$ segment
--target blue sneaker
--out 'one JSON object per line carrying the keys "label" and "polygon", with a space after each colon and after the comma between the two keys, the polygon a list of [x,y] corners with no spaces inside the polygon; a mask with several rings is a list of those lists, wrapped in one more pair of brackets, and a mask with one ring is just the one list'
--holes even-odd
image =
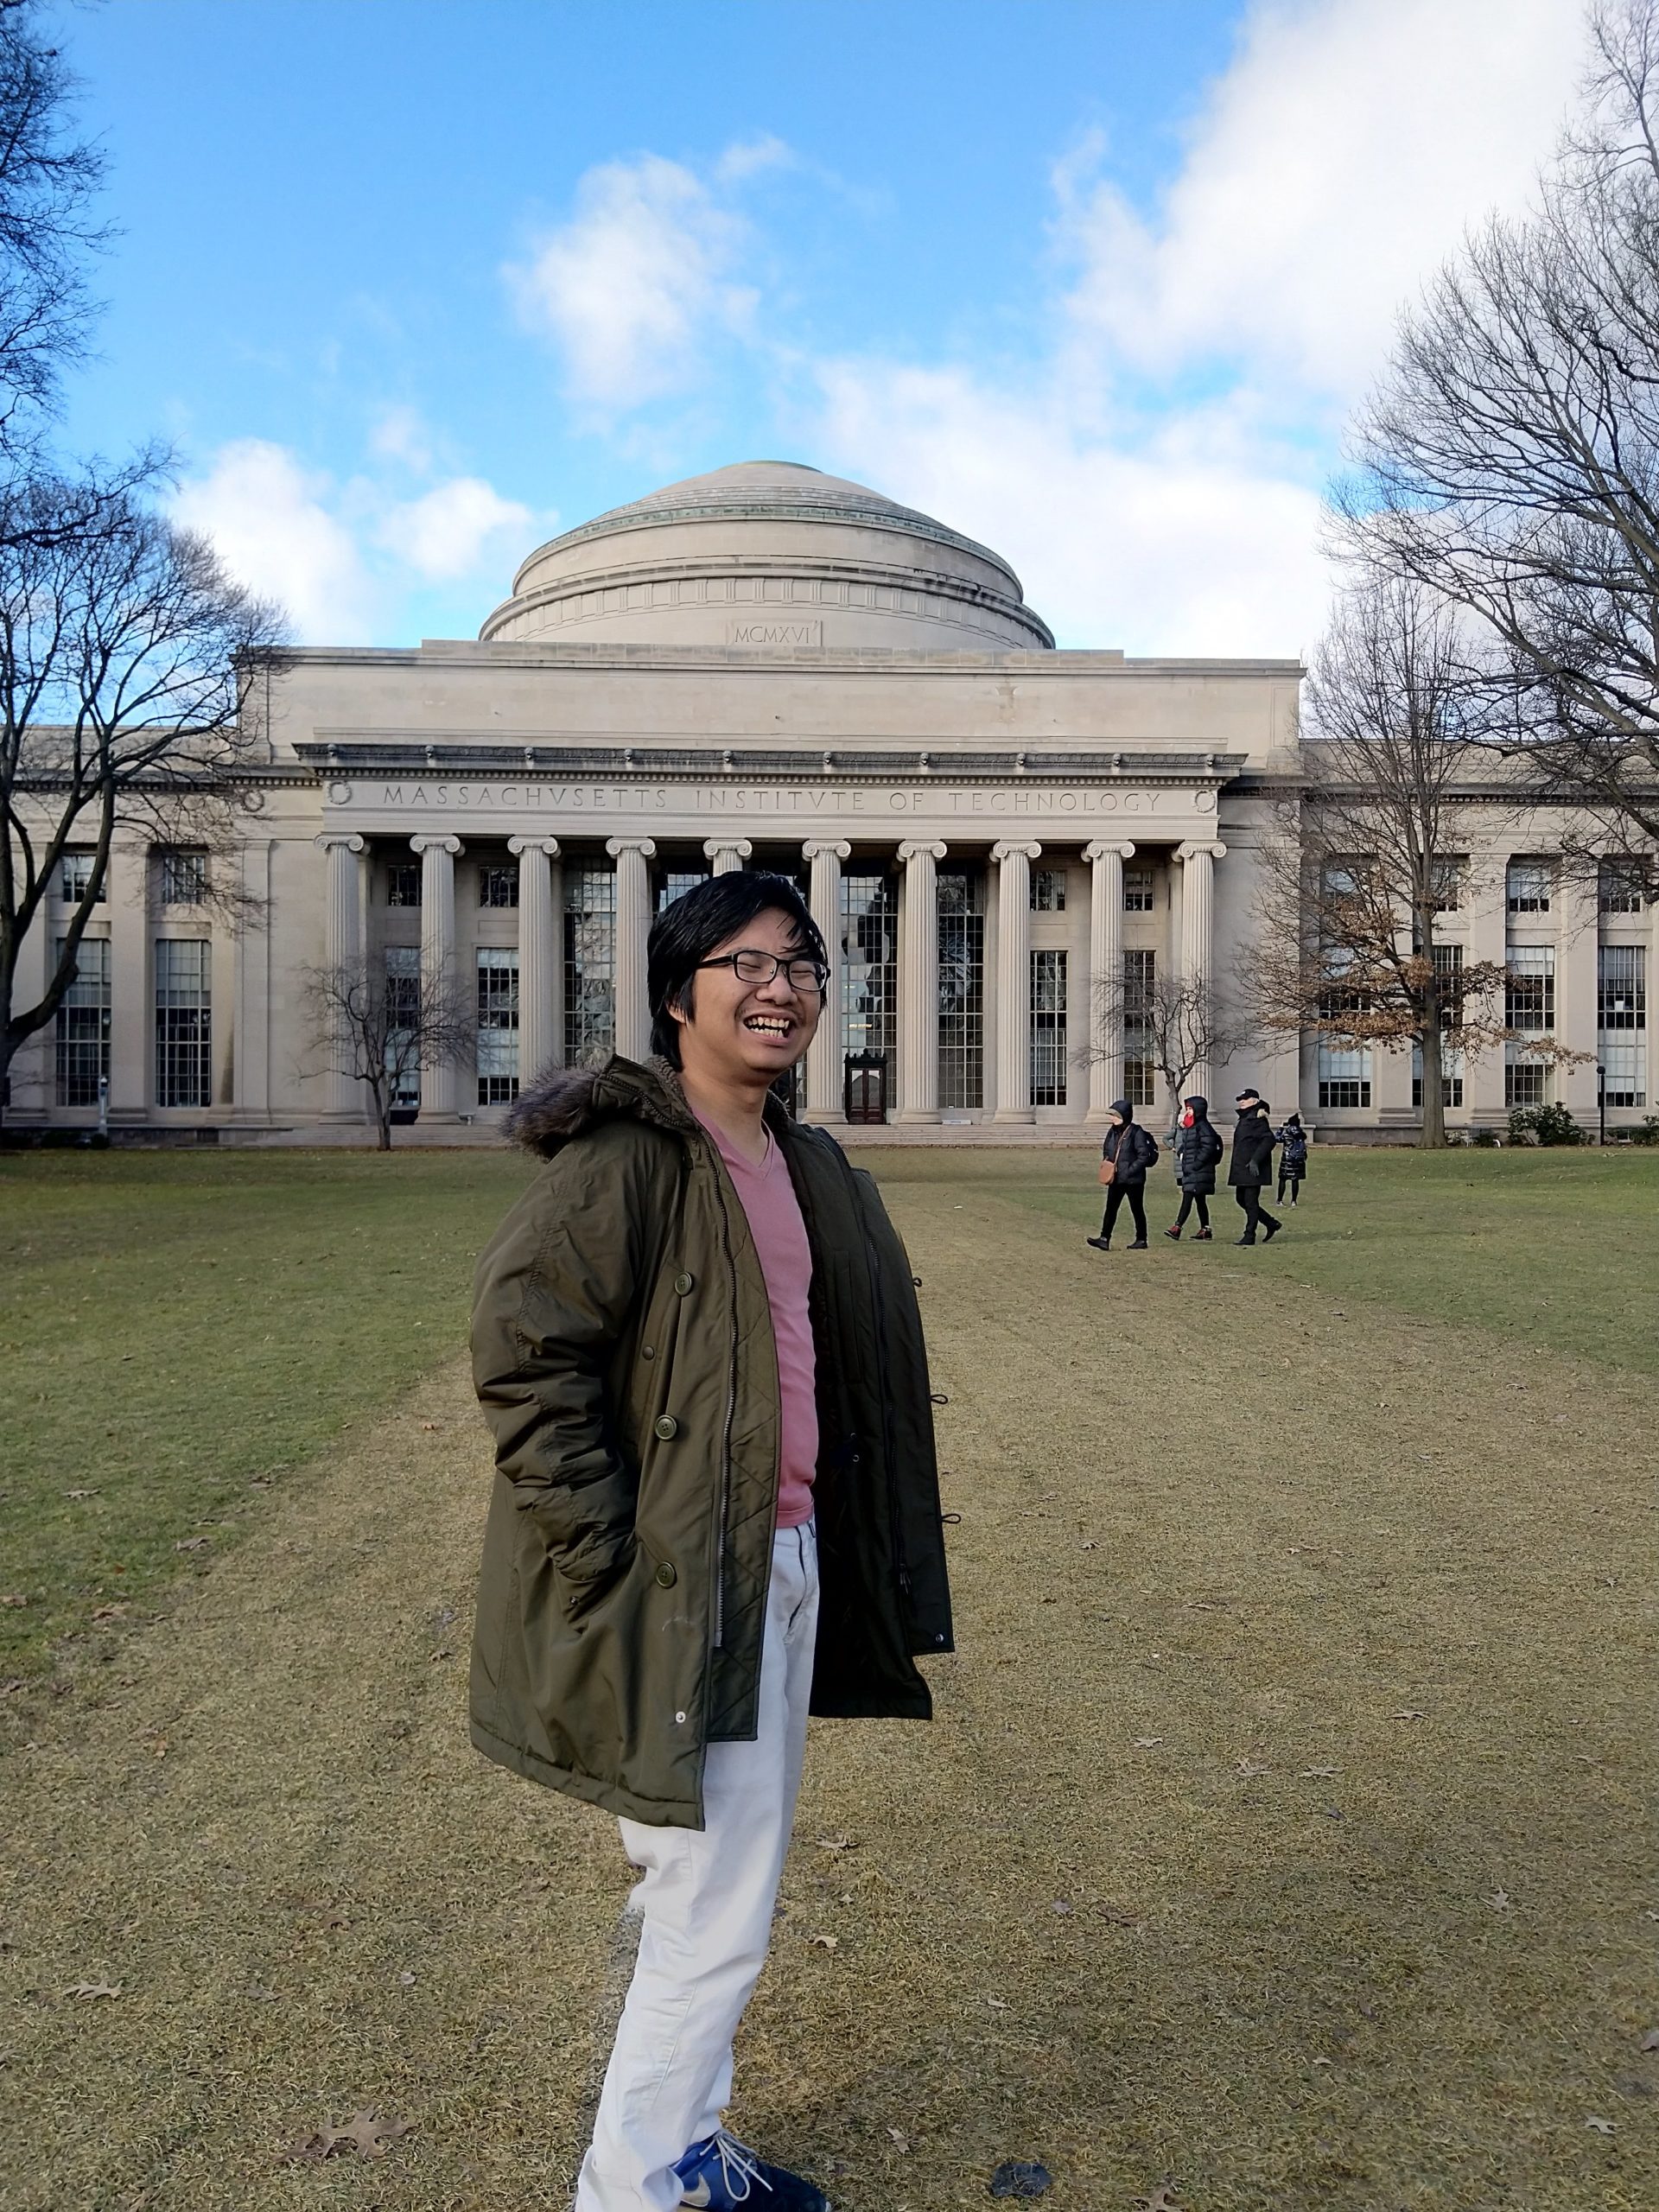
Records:
{"label": "blue sneaker", "polygon": [[752,2202],[765,2206],[766,2212],[831,2212],[828,2201],[815,2185],[800,2177],[767,2164],[723,2129],[705,2140],[691,2145],[674,2169],[683,2185],[682,2206],[700,2208],[702,2212],[732,2212],[734,2208]]}

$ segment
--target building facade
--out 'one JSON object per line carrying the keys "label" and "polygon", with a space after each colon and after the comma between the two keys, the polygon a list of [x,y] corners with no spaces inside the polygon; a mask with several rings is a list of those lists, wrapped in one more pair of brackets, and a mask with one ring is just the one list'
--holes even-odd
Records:
{"label": "building facade", "polygon": [[[407,1077],[399,1115],[422,1140],[486,1131],[534,1069],[645,1051],[645,939],[659,906],[712,872],[764,866],[798,881],[836,957],[818,1039],[797,1076],[796,1110],[852,1128],[975,1138],[1084,1133],[1122,1095],[1156,1119],[1170,1106],[1123,1007],[1124,978],[1209,977],[1224,1008],[1258,921],[1259,862],[1275,798],[1299,778],[1296,663],[1141,658],[1058,649],[1001,556],[927,517],[802,466],[755,461],[674,486],[564,534],[531,555],[477,640],[385,651],[307,648],[283,658],[261,699],[261,741],[231,849],[207,854],[120,838],[69,1005],[12,1076],[10,1120],[74,1126],[106,1110],[111,1129],[200,1130],[230,1141],[363,1140],[364,1086],[330,1067],[307,995],[308,975],[357,962],[410,995],[442,975],[477,1008],[476,1048]],[[1559,1097],[1589,1121],[1604,1081],[1611,1124],[1640,1121],[1649,1101],[1645,1008],[1655,918],[1610,877],[1595,894],[1575,888],[1552,861],[1547,828],[1471,790],[1444,923],[1449,958],[1510,962],[1512,1020],[1586,1056],[1570,1066],[1530,1060],[1522,1040],[1446,1074],[1450,1125],[1501,1124],[1510,1105]],[[1245,1077],[1331,1135],[1408,1133],[1417,1117],[1409,1059],[1268,1036],[1192,1082],[1228,1094]],[[31,997],[86,858],[71,855],[48,924],[25,948],[21,993]]]}

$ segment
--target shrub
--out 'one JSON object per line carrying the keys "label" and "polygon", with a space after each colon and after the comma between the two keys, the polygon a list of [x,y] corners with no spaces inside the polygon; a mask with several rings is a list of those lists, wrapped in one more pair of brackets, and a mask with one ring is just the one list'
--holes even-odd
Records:
{"label": "shrub", "polygon": [[1585,1141],[1584,1135],[1570,1110],[1558,1101],[1540,1106],[1511,1109],[1509,1119],[1511,1141],[1519,1143],[1529,1142],[1546,1147],[1578,1146]]}
{"label": "shrub", "polygon": [[1628,1140],[1631,1144],[1644,1147],[1659,1146],[1659,1116],[1647,1116],[1640,1124],[1628,1132]]}
{"label": "shrub", "polygon": [[1473,1130],[1468,1140],[1472,1146],[1480,1148],[1499,1148],[1500,1143],[1498,1134],[1490,1127],[1479,1127]]}

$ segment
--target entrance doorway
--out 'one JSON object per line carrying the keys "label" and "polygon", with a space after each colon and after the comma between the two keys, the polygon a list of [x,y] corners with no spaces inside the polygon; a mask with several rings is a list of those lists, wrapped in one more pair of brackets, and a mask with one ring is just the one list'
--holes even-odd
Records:
{"label": "entrance doorway", "polygon": [[885,1054],[868,1052],[846,1055],[844,1081],[844,1114],[849,1123],[879,1124],[887,1120],[887,1062]]}

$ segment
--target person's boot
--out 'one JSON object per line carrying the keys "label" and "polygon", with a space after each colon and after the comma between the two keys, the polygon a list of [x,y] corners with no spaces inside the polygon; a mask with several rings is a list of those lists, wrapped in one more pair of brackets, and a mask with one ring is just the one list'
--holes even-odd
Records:
{"label": "person's boot", "polygon": [[1131,1250],[1145,1250],[1148,1249],[1147,1240],[1143,1237],[1134,1240],[1128,1249]]}
{"label": "person's boot", "polygon": [[1195,1232],[1194,1241],[1212,1241],[1212,1230],[1206,1226]]}
{"label": "person's boot", "polygon": [[1264,1222],[1264,1243],[1270,1243],[1284,1226],[1281,1221],[1276,1218]]}
{"label": "person's boot", "polygon": [[1163,1233],[1168,1238],[1173,1241],[1179,1241],[1182,1236],[1182,1229],[1178,1225],[1166,1228]]}
{"label": "person's boot", "polygon": [[1102,1236],[1096,1236],[1088,1237],[1085,1241],[1088,1245],[1103,1252],[1109,1252],[1110,1249],[1109,1241]]}

